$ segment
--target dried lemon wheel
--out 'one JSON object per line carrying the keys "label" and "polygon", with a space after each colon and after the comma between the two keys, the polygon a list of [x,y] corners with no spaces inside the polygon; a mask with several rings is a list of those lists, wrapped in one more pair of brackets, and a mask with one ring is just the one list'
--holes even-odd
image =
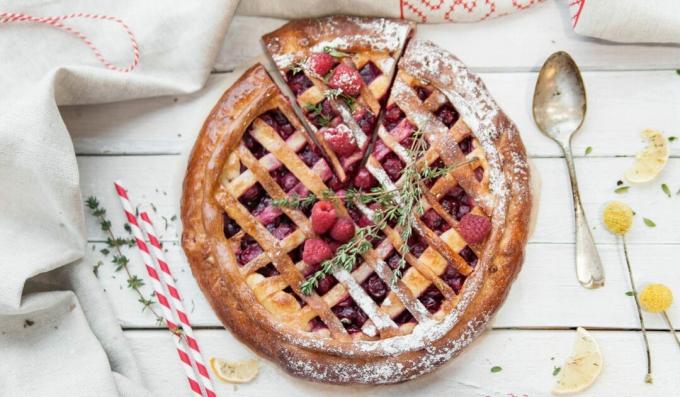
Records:
{"label": "dried lemon wheel", "polygon": [[603,359],[598,345],[595,339],[583,328],[579,327],[577,330],[577,337],[572,349],[572,353],[570,357],[564,365],[558,375],[556,383],[552,390],[553,394],[570,394],[580,392],[592,385],[602,371],[603,363]]}
{"label": "dried lemon wheel", "polygon": [[213,356],[210,360],[210,366],[217,377],[222,381],[228,383],[246,383],[252,381],[257,375],[259,370],[259,366],[256,360],[252,359],[245,360],[234,362],[230,362]]}
{"label": "dried lemon wheel", "polygon": [[668,161],[669,155],[668,141],[661,132],[649,129],[645,129],[641,134],[650,141],[648,146],[636,155],[633,165],[625,172],[625,179],[632,183],[643,183],[653,180],[663,169]]}

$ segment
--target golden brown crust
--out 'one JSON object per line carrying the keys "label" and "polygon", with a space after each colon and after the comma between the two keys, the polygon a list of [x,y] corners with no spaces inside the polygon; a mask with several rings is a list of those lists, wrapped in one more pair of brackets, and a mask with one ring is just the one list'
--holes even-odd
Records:
{"label": "golden brown crust", "polygon": [[[462,115],[469,124],[476,117],[483,123],[484,114],[493,114],[489,127],[496,134],[477,137],[487,151],[488,161],[497,165],[494,177],[494,202],[478,203],[493,212],[494,225],[479,262],[455,302],[455,309],[431,328],[429,335],[416,343],[412,335],[392,336],[388,332],[379,340],[352,339],[329,324],[333,338],[322,338],[312,333],[304,332],[276,319],[261,305],[236,265],[234,255],[222,232],[221,212],[225,202],[235,208],[227,209],[230,217],[239,217],[238,203],[232,201],[220,185],[220,173],[229,154],[236,149],[247,126],[259,115],[273,106],[285,109],[285,101],[261,65],[255,65],[227,90],[206,119],[189,161],[182,200],[183,246],[195,277],[219,318],[242,341],[261,354],[275,361],[293,375],[330,383],[396,383],[430,372],[457,354],[478,335],[503,301],[520,267],[526,242],[531,202],[526,154],[515,126],[488,96],[484,85],[452,56],[426,43],[419,43],[406,53],[400,65],[405,74],[426,81],[444,94],[456,96],[454,100],[468,102],[474,113]],[[311,20],[290,27],[290,34],[315,34],[305,29],[317,24]],[[425,49],[441,62],[436,65],[422,65],[418,51]],[[267,185],[265,173],[256,178],[275,195],[277,186]],[[277,269],[290,269],[291,264],[275,258]],[[324,313],[324,302],[309,300],[309,304]],[[455,177],[462,181],[473,177],[467,171]],[[257,225],[253,225],[248,234],[258,235]],[[450,154],[454,160],[461,154],[454,152]],[[470,188],[474,189],[475,181],[469,180]],[[239,223],[248,224],[247,219],[239,219]],[[307,237],[312,232],[302,230]]]}

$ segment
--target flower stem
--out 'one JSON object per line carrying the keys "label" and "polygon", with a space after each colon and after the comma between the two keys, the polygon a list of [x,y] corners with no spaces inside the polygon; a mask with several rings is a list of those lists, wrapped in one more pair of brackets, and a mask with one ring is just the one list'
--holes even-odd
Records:
{"label": "flower stem", "polygon": [[646,352],[647,366],[647,373],[645,378],[645,382],[651,384],[652,382],[651,354],[646,330],[642,314],[638,296],[636,289],[629,258],[625,236],[622,236],[625,257],[629,279],[633,293],[636,305],[637,311],[644,340]]}
{"label": "flower stem", "polygon": [[671,322],[670,318],[668,315],[667,311],[663,310],[662,315],[667,323],[672,334],[672,335],[680,348],[680,339],[677,334],[673,325]]}

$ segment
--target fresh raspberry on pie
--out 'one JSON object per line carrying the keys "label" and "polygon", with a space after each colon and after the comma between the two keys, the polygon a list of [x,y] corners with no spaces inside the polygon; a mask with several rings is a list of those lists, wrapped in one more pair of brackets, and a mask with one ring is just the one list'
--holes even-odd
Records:
{"label": "fresh raspberry on pie", "polygon": [[312,228],[316,234],[321,234],[326,233],[333,225],[336,221],[337,217],[335,208],[331,202],[323,200],[317,202],[312,209],[311,218]]}
{"label": "fresh raspberry on pie", "polygon": [[335,89],[341,89],[343,93],[351,96],[355,96],[359,95],[363,82],[363,81],[359,73],[352,67],[344,63],[341,63],[335,68],[328,81],[328,87]]}
{"label": "fresh raspberry on pie", "polygon": [[487,217],[468,213],[460,219],[459,227],[459,231],[463,238],[469,243],[475,244],[476,243],[480,243],[485,239],[491,228],[491,222]]}
{"label": "fresh raspberry on pie", "polygon": [[332,238],[341,243],[345,243],[352,239],[355,233],[355,229],[354,224],[350,218],[339,218],[335,223],[330,230],[330,234]]}
{"label": "fresh raspberry on pie", "polygon": [[307,66],[318,75],[323,76],[327,74],[335,64],[336,62],[335,58],[327,53],[324,52],[320,53],[314,53],[309,57],[307,62]]}
{"label": "fresh raspberry on pie", "polygon": [[303,256],[303,261],[310,265],[316,265],[321,263],[324,261],[333,257],[333,252],[329,245],[321,239],[315,238],[306,241],[304,245]]}
{"label": "fresh raspberry on pie", "polygon": [[357,145],[350,129],[345,124],[341,124],[335,128],[328,128],[324,133],[324,138],[331,148],[337,155],[345,157],[350,155],[358,149]]}

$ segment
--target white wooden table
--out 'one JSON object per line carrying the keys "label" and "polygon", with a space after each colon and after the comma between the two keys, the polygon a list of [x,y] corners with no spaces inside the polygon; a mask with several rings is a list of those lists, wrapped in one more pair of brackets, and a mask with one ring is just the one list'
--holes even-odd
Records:
{"label": "white wooden table", "polygon": [[[680,396],[680,352],[659,316],[644,314],[649,326],[655,378],[654,385],[643,384],[645,366],[643,344],[627,279],[620,245],[603,227],[599,219],[604,202],[614,199],[626,200],[638,214],[629,237],[630,253],[638,283],[660,281],[669,285],[680,299],[680,194],[680,141],[671,144],[672,157],[660,178],[647,186],[633,187],[627,194],[614,194],[616,184],[638,150],[644,146],[639,134],[646,126],[680,136],[680,77],[674,69],[680,68],[680,46],[615,45],[576,36],[570,29],[564,1],[544,4],[519,14],[479,24],[418,26],[418,33],[455,53],[482,76],[494,96],[518,126],[542,183],[536,227],[528,245],[525,264],[504,305],[492,323],[494,327],[451,363],[432,374],[402,385],[379,387],[332,387],[295,380],[264,359],[261,373],[253,383],[241,386],[217,385],[220,395],[260,396],[337,395],[385,396],[390,395],[547,396],[554,379],[551,372],[569,355],[576,325],[592,329],[603,351],[605,366],[601,377],[585,396]],[[169,257],[205,354],[232,359],[252,357],[253,353],[234,340],[220,325],[196,285],[178,243],[177,224],[179,188],[186,157],[205,116],[226,87],[224,81],[235,66],[261,54],[258,36],[284,23],[280,20],[238,17],[232,25],[214,72],[203,92],[181,97],[168,97],[96,106],[62,108],[65,122],[72,133],[80,167],[83,196],[97,196],[113,217],[115,233],[124,234],[111,181],[122,178],[139,204],[153,203]],[[589,97],[589,114],[574,147],[583,200],[607,273],[606,287],[594,291],[582,289],[575,280],[573,218],[565,164],[556,146],[541,135],[531,120],[530,104],[537,71],[545,58],[557,49],[569,51],[583,69]],[[142,311],[122,274],[114,272],[106,258],[98,276],[136,353],[149,387],[163,395],[188,395],[188,390],[168,332],[158,328],[152,316]],[[98,252],[105,237],[89,217],[90,263],[103,259]],[[131,267],[139,276],[145,276],[136,252],[130,251]],[[680,325],[680,304],[676,304],[669,314]],[[659,186],[665,181],[675,195],[668,199]],[[657,222],[655,229],[643,225],[642,216]],[[490,373],[492,366],[502,366],[501,372]],[[590,146],[593,152],[585,157],[584,150]]]}

